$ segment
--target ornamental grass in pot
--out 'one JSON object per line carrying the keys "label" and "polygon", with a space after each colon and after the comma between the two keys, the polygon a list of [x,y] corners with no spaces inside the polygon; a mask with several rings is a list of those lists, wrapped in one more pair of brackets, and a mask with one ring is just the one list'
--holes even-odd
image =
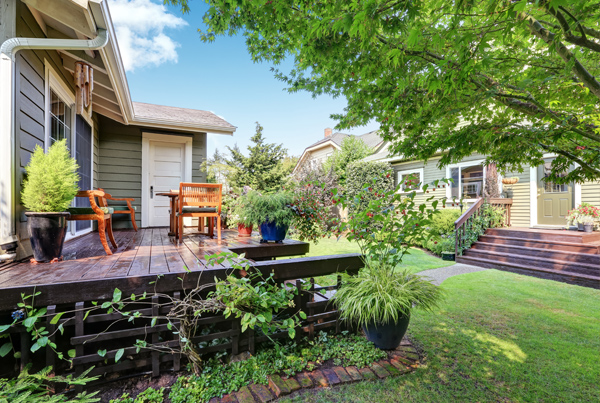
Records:
{"label": "ornamental grass in pot", "polygon": [[28,211],[24,214],[28,217],[27,226],[35,262],[52,262],[58,260],[61,255],[67,231],[67,220],[69,213],[65,211],[71,204],[78,191],[78,185],[79,177],[77,173],[78,166],[74,158],[70,157],[70,152],[66,145],[65,139],[53,143],[46,154],[38,144],[35,149],[30,161],[26,168],[27,177],[24,181],[21,196],[23,204]]}
{"label": "ornamental grass in pot", "polygon": [[[341,319],[353,323],[362,327],[368,339],[381,349],[394,349],[399,345],[407,329],[413,309],[434,310],[442,295],[442,290],[425,278],[398,267],[405,254],[410,253],[410,247],[416,244],[422,244],[427,234],[424,230],[438,210],[438,205],[445,207],[445,198],[437,199],[432,195],[419,205],[415,202],[416,190],[401,195],[398,188],[390,190],[378,189],[376,180],[370,185],[365,185],[361,195],[351,198],[335,194],[334,202],[348,208],[369,197],[371,201],[360,209],[350,208],[354,212],[345,223],[341,223],[334,231],[339,235],[345,233],[348,240],[357,242],[362,252],[365,266],[354,276],[344,275],[342,285],[333,298],[340,310]],[[442,187],[440,180],[430,185],[423,185],[423,192],[428,193]]]}

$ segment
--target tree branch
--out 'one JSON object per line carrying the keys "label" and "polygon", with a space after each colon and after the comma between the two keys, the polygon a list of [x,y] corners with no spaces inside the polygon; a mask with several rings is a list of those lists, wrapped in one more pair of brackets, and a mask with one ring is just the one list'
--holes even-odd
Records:
{"label": "tree branch", "polygon": [[593,41],[588,40],[582,28],[577,19],[565,10],[575,21],[580,29],[582,36],[575,36],[572,32],[569,24],[564,16],[557,9],[549,7],[546,2],[545,8],[548,12],[556,18],[559,23],[561,28],[565,35],[565,39],[569,42],[592,50],[596,52],[600,52],[600,44]]}
{"label": "tree branch", "polygon": [[581,80],[584,85],[590,89],[590,92],[600,99],[600,83],[596,79],[581,63],[565,45],[560,41],[556,39],[556,35],[543,26],[533,17],[523,12],[517,13],[517,18],[527,22],[533,35],[541,39],[549,45],[554,44],[558,55],[567,63],[573,62],[572,72]]}

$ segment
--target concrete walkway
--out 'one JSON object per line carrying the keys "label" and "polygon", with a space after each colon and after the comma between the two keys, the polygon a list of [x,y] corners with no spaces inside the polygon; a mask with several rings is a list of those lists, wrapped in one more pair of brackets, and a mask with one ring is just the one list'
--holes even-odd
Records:
{"label": "concrete walkway", "polygon": [[488,269],[466,264],[458,263],[451,266],[434,269],[423,271],[417,274],[431,278],[434,284],[439,285],[445,280],[453,276],[486,270]]}

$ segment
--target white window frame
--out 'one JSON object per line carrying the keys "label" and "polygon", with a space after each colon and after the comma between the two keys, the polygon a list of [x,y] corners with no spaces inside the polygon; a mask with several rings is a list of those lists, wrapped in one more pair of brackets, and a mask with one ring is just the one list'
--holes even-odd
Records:
{"label": "white window frame", "polygon": [[[400,186],[398,193],[406,194],[415,191],[418,193],[422,193],[423,191],[424,179],[424,168],[417,168],[413,169],[406,169],[408,170],[397,171],[396,175],[397,179],[397,182]],[[419,189],[417,189],[409,191],[401,190],[402,182],[402,176],[407,175],[414,173],[418,173],[420,178],[420,184]]]}
{"label": "white window frame", "polygon": [[[462,169],[467,168],[472,166],[481,165],[483,168],[483,186],[485,186],[485,180],[487,171],[484,158],[479,160],[474,160],[450,165],[446,167],[446,177],[451,180],[451,169],[456,168],[460,168],[459,175],[459,180],[458,187],[460,194],[458,199],[460,200],[463,194],[462,187]],[[448,184],[446,187],[446,196],[448,200],[452,200],[452,184]],[[462,199],[462,200],[468,203],[474,203],[477,199],[470,198]]]}
{"label": "white window frame", "polygon": [[[51,111],[51,91],[55,92],[61,100],[71,108],[70,135],[69,143],[71,148],[71,156],[76,159],[76,121],[77,117],[75,103],[75,94],[67,84],[63,81],[47,59],[44,59],[45,71],[45,127],[44,150],[47,152],[50,145]],[[91,168],[90,179],[93,186],[94,180],[94,121],[82,115],[86,122],[90,125],[92,137],[91,146]],[[66,240],[74,238],[93,231],[94,226],[92,221],[90,228],[79,231],[75,231],[75,224],[71,225],[70,229],[67,234]],[[75,201],[71,204],[74,206]]]}

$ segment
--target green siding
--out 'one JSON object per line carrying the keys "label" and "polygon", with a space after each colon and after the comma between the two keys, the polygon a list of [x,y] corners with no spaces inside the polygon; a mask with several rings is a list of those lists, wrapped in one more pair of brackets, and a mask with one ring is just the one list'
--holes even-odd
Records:
{"label": "green siding", "polygon": [[[100,127],[99,132],[99,148],[98,185],[116,198],[134,198],[132,205],[137,206],[136,215],[137,227],[141,227],[142,208],[141,204],[142,168],[142,133],[146,129],[135,126],[127,126],[102,116],[99,116]],[[192,152],[192,181],[197,182],[206,182],[206,176],[200,169],[202,163],[206,158],[206,133],[197,133],[193,135]],[[115,215],[113,228],[131,228],[131,223],[128,215]]]}

